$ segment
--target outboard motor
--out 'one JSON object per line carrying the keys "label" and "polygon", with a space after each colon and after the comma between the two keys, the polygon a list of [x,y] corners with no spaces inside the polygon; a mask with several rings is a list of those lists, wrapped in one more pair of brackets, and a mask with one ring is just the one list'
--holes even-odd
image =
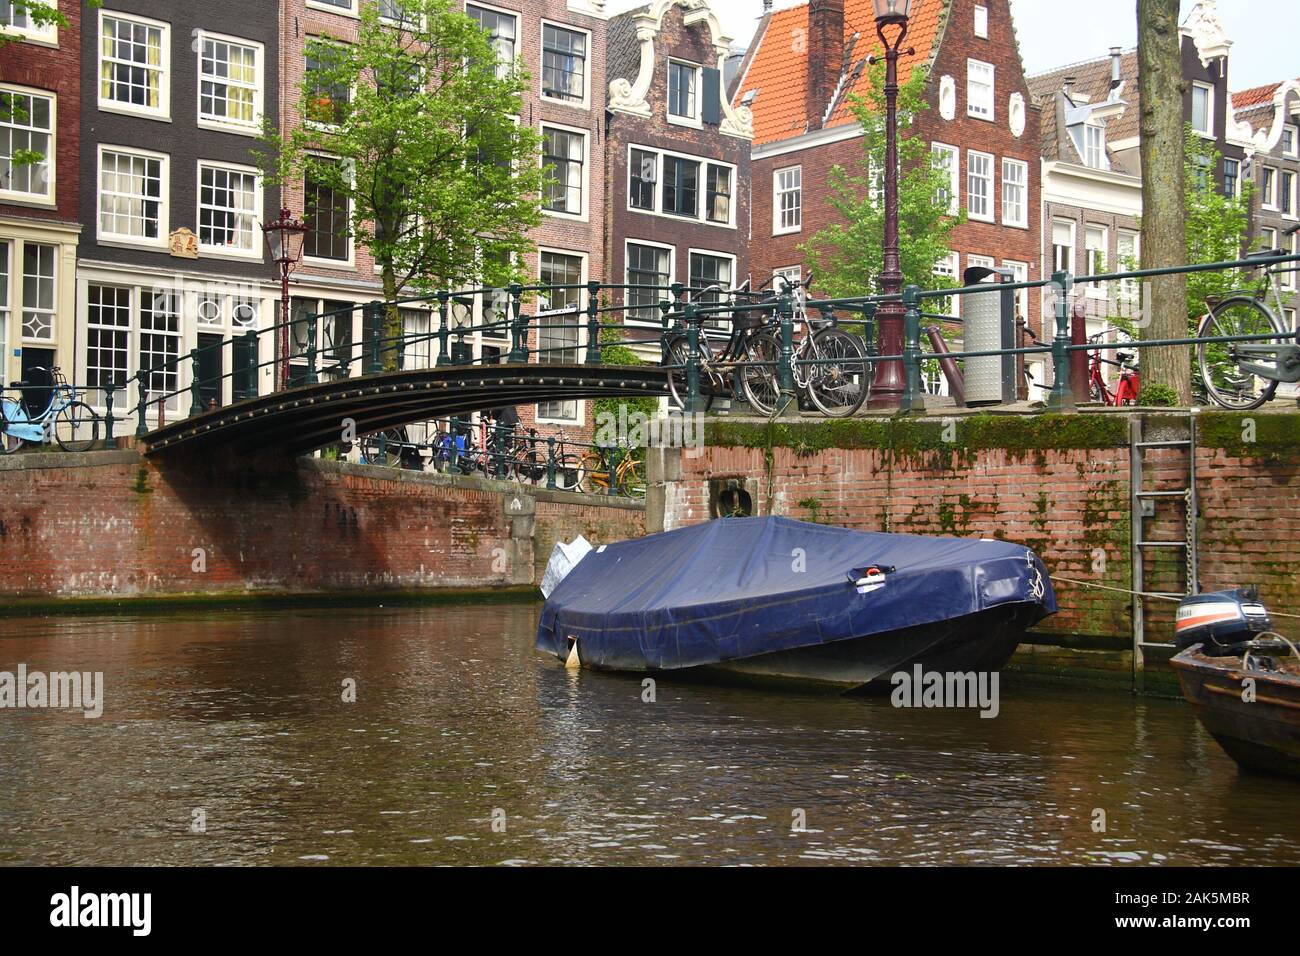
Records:
{"label": "outboard motor", "polygon": [[1246,647],[1259,633],[1272,631],[1272,623],[1267,610],[1259,601],[1257,588],[1252,587],[1247,589],[1235,589],[1191,595],[1183,598],[1177,610],[1175,644],[1181,651],[1197,643],[1202,644],[1202,653],[1208,656],[1238,656],[1244,653]]}

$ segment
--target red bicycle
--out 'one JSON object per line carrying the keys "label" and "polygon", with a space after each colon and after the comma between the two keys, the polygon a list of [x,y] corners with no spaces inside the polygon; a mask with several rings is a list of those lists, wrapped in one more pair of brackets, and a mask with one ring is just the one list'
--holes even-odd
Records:
{"label": "red bicycle", "polygon": [[[1115,360],[1102,358],[1102,348],[1089,351],[1089,389],[1091,402],[1115,407],[1136,405],[1140,388],[1140,380],[1133,352],[1117,351]],[[1109,365],[1120,369],[1120,375],[1113,392],[1104,379],[1102,365]],[[1121,330],[1105,329],[1087,338],[1090,343],[1096,343],[1106,334]]]}

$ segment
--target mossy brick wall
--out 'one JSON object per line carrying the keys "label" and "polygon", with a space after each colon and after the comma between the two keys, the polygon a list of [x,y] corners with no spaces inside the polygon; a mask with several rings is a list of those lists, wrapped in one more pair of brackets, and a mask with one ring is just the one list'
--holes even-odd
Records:
{"label": "mossy brick wall", "polygon": [[[581,533],[597,544],[643,534],[645,509],[622,500],[600,502],[572,494],[534,490],[523,493],[515,486],[304,459],[285,467],[244,465],[232,472],[201,466],[155,465],[128,451],[80,455],[25,455],[0,462],[0,598],[46,599],[266,592],[383,591],[532,584],[538,581],[554,541]],[[203,570],[195,570],[195,549],[203,549]],[[508,511],[514,498],[521,498],[516,515]]]}
{"label": "mossy brick wall", "polygon": [[[1040,554],[1056,579],[1060,613],[1043,624],[1044,631],[1127,645],[1131,628],[1130,598],[1124,593],[1066,583],[1066,578],[1119,588],[1130,586],[1130,516],[1129,414],[1075,414],[1026,417],[981,415],[946,420],[868,419],[774,423],[716,422],[709,427],[702,456],[681,456],[681,478],[665,488],[665,526],[669,528],[709,520],[709,478],[746,479],[756,511],[868,530],[997,538],[1023,543]],[[1197,452],[1201,581],[1206,590],[1257,582],[1272,609],[1297,613],[1300,524],[1296,413],[1247,416],[1207,413],[1201,417]],[[1147,452],[1146,488],[1184,486],[1187,463],[1182,451],[1155,449]],[[1161,549],[1152,556],[1148,588],[1182,590],[1182,553]],[[1183,514],[1178,504],[1161,503],[1145,534],[1154,538],[1181,538]],[[1169,629],[1172,605],[1152,602],[1151,639]],[[1151,415],[1145,427],[1154,435],[1163,421]]]}

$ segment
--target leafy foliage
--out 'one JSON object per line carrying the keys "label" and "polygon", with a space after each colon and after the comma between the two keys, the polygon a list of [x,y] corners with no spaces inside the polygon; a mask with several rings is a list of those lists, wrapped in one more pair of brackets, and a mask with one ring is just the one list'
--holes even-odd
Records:
{"label": "leafy foliage", "polygon": [[[1252,184],[1243,180],[1240,197],[1226,196],[1211,172],[1220,166],[1221,155],[1213,144],[1199,135],[1187,123],[1184,133],[1184,156],[1187,264],[1199,264],[1235,260],[1243,251],[1250,215]],[[1243,277],[1239,270],[1194,272],[1187,275],[1187,306],[1189,327],[1193,332],[1205,310],[1205,298],[1222,295],[1241,286]]]}

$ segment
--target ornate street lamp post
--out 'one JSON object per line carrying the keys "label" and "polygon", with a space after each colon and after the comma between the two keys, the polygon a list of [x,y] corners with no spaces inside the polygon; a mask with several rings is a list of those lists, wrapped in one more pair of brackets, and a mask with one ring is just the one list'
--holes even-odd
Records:
{"label": "ornate street lamp post", "polygon": [[[883,271],[880,277],[880,291],[886,295],[898,295],[902,293],[903,279],[900,262],[898,218],[897,67],[902,43],[907,33],[912,0],[873,0],[877,31],[885,51],[886,69],[886,165],[884,182],[885,214],[883,245]],[[900,406],[904,387],[902,361],[894,360],[878,364],[868,406],[879,408],[895,408]],[[900,355],[903,350],[903,321],[905,310],[900,300],[881,304],[877,312],[880,355]],[[899,28],[892,41],[887,37],[886,26]]]}
{"label": "ornate street lamp post", "polygon": [[301,260],[306,226],[292,216],[291,211],[286,207],[281,209],[278,220],[262,225],[271,260],[279,267],[282,285],[281,308],[281,327],[278,339],[280,366],[277,386],[282,390],[288,386],[290,346],[289,321],[290,313],[289,290],[289,277]]}

